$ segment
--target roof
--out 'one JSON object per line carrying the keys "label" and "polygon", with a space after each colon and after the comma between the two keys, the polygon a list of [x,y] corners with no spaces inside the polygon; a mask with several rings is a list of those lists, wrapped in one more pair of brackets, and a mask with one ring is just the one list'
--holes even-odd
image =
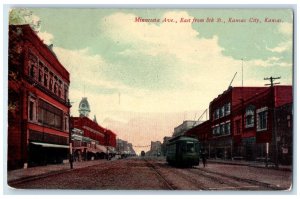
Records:
{"label": "roof", "polygon": [[47,62],[51,63],[51,65],[56,72],[61,75],[61,77],[67,81],[69,84],[70,82],[70,75],[66,68],[62,65],[52,50],[50,50],[48,45],[44,44],[43,40],[41,40],[35,31],[31,28],[29,24],[25,24],[21,25],[9,25],[10,32],[12,28],[21,28],[25,39],[29,41],[43,57]]}

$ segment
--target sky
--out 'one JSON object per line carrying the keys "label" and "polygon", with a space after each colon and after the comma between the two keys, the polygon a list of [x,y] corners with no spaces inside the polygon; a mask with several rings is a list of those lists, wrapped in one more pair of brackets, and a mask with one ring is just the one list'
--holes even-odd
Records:
{"label": "sky", "polygon": [[[31,8],[34,22],[40,20],[41,24],[38,34],[46,44],[54,44],[54,51],[60,61],[70,73],[70,101],[74,103],[70,113],[74,116],[78,116],[78,106],[82,97],[87,97],[91,107],[90,119],[96,115],[99,124],[116,132],[119,138],[132,142],[137,152],[150,148],[136,147],[149,145],[151,141],[162,140],[164,136],[171,136],[173,129],[185,120],[197,120],[213,99],[227,89],[236,72],[237,72],[231,86],[253,86],[264,86],[267,82],[263,78],[273,76],[282,78],[278,81],[283,85],[291,85],[293,80],[293,11],[286,9],[103,9],[39,8]],[[160,19],[160,22],[135,22],[136,16],[145,19]],[[194,19],[205,19],[202,23],[180,22],[182,18],[186,21]],[[173,22],[162,22],[164,18],[173,19]],[[275,20],[275,22],[265,22],[266,18]],[[213,18],[214,22],[207,22],[207,18]],[[244,20],[246,22],[231,22]]]}

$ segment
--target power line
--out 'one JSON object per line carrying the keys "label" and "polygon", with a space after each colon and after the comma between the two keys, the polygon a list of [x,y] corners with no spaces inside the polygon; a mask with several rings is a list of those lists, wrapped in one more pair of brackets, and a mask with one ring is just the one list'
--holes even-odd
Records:
{"label": "power line", "polygon": [[274,80],[279,79],[281,79],[281,77],[274,77],[270,76],[272,77],[264,78],[264,80],[270,80],[270,84],[264,84],[266,85],[270,85],[272,87],[277,84],[280,84],[280,82],[276,83],[274,83]]}

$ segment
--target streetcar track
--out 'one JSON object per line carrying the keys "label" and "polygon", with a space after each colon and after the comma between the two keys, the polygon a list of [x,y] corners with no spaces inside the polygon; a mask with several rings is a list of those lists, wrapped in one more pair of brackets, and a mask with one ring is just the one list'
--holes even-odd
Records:
{"label": "streetcar track", "polygon": [[168,182],[168,181],[155,166],[155,165],[144,159],[149,168],[151,168],[156,174],[157,175],[161,178],[163,182],[170,190],[175,190],[179,188],[177,187],[171,183]]}
{"label": "streetcar track", "polygon": [[[190,172],[195,174],[200,175],[206,178],[211,179],[218,183],[222,185],[229,185],[231,187],[235,187],[235,189],[244,189],[244,185],[242,188],[240,185],[240,184],[228,181],[227,182],[225,178],[224,180],[224,176],[220,176],[223,178],[212,176],[207,174],[195,172],[193,169],[189,169]],[[217,189],[223,189],[221,188],[227,189],[227,187],[221,187]],[[210,190],[214,188],[209,188]]]}
{"label": "streetcar track", "polygon": [[[193,184],[196,188],[197,186],[197,190],[209,190],[209,187],[207,187],[201,183],[196,179],[190,177],[185,174],[181,173],[183,172],[177,172],[180,170],[176,170],[176,171],[172,169],[170,169],[170,167],[166,167],[168,166],[163,164],[157,163],[156,163],[159,167],[163,168],[164,165],[165,168],[169,168],[168,170],[168,172],[170,172]],[[154,167],[155,167],[153,163],[151,163]]]}
{"label": "streetcar track", "polygon": [[[199,168],[194,168],[192,169],[198,170],[202,172],[201,174],[197,172],[195,172],[203,176],[203,172],[216,175],[219,176],[229,178],[233,180],[235,180],[239,182],[244,182],[249,184],[274,190],[282,190],[282,188],[275,186],[271,184],[254,180],[245,178],[238,177],[226,174],[210,171]],[[212,175],[212,178],[216,178],[218,177],[213,177]],[[208,176],[210,175],[205,174]]]}

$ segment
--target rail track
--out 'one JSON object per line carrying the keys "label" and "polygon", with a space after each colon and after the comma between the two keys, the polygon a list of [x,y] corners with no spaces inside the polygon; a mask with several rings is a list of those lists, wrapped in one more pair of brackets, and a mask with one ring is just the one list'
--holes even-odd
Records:
{"label": "rail track", "polygon": [[162,171],[166,170],[173,175],[182,179],[188,184],[194,185],[192,189],[199,190],[258,190],[284,190],[283,188],[267,183],[258,181],[251,179],[243,178],[226,174],[210,171],[200,168],[186,168],[184,169],[171,167],[165,163],[161,162],[156,162],[145,160],[150,168],[151,167],[170,188],[168,188],[172,190],[183,189],[182,187],[176,185]]}
{"label": "rail track", "polygon": [[[189,169],[189,171],[195,174],[197,174],[201,176],[204,176],[211,179],[219,181],[221,183],[226,183],[235,186],[241,183],[249,184],[250,185],[249,188],[250,188],[252,184],[253,188],[257,187],[260,190],[282,190],[284,189],[271,184],[251,179],[243,178],[226,174],[212,171],[210,171],[200,168],[191,168],[193,169]],[[238,189],[245,190],[245,189],[248,190],[247,187],[247,186],[243,187],[237,187]],[[232,181],[234,182],[236,183],[232,183]]]}

